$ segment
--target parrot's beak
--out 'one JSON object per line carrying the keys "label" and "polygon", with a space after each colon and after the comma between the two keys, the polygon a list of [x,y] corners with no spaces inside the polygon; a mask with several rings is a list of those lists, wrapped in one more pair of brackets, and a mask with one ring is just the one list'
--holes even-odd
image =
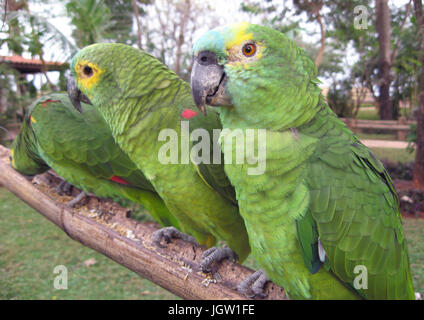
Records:
{"label": "parrot's beak", "polygon": [[81,113],[83,112],[81,105],[81,101],[87,104],[92,104],[88,97],[83,94],[78,88],[73,77],[72,76],[68,78],[67,92],[71,102],[76,109],[77,110]]}
{"label": "parrot's beak", "polygon": [[231,105],[231,99],[226,90],[226,86],[227,78],[223,66],[218,64],[217,59],[215,54],[209,51],[205,51],[198,53],[194,60],[191,76],[191,89],[194,100],[198,108],[206,115],[206,104],[213,106]]}

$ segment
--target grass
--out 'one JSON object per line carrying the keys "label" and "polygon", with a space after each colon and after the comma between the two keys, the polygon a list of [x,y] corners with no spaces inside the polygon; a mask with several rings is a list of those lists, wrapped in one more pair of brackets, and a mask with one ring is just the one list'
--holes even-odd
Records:
{"label": "grass", "polygon": [[424,233],[424,219],[404,219],[404,230],[408,243],[409,252],[414,286],[415,291],[421,293],[421,295],[424,295]]}
{"label": "grass", "polygon": [[[380,120],[378,113],[378,109],[376,108],[368,108],[369,107],[373,107],[374,106],[370,106],[362,105],[358,112],[357,117],[357,119],[364,120]],[[410,110],[406,108],[401,108],[400,111],[400,115],[403,116],[407,116],[410,112]],[[363,107],[367,107],[367,108],[365,108]]]}
{"label": "grass", "polygon": [[361,140],[384,140],[393,141],[397,140],[395,134],[389,133],[380,134],[382,133],[365,133],[361,132],[361,133],[354,134]]}
{"label": "grass", "polygon": [[[0,188],[0,299],[173,299],[177,297],[102,255],[72,240],[62,231],[48,221],[18,198],[4,188]],[[57,275],[52,272],[57,265],[65,265],[68,270],[68,290],[57,290],[53,287],[54,279]],[[95,259],[96,263],[88,268],[84,263],[90,259]]]}
{"label": "grass", "polygon": [[377,109],[371,109],[367,108],[367,109],[360,108],[357,115],[357,119],[362,120],[380,120]]}
{"label": "grass", "polygon": [[405,149],[401,149],[381,148],[370,148],[370,149],[377,158],[392,161],[390,162],[395,162],[405,163],[409,162],[414,161],[415,156],[415,152],[410,153]]}
{"label": "grass", "polygon": [[[144,279],[102,255],[68,238],[65,234],[18,198],[4,188],[0,188],[0,299],[173,299],[177,297],[152,283]],[[424,293],[424,220],[412,219],[404,219],[404,229],[408,240],[415,290]],[[52,270],[59,265],[65,265],[68,269],[68,290],[56,290],[53,286],[55,275]],[[258,269],[257,263],[250,256],[246,263],[250,268]],[[84,263],[90,259],[95,259],[96,263],[88,268]]]}

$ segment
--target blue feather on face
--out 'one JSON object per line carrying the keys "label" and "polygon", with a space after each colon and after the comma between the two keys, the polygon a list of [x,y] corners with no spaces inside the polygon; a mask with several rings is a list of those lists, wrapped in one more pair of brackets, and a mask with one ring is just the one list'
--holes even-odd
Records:
{"label": "blue feather on face", "polygon": [[195,43],[193,47],[193,52],[195,56],[198,52],[205,50],[203,49],[207,48],[210,52],[211,51],[224,54],[226,50],[225,42],[226,42],[222,32],[223,28],[218,28],[220,29],[215,29],[207,32]]}

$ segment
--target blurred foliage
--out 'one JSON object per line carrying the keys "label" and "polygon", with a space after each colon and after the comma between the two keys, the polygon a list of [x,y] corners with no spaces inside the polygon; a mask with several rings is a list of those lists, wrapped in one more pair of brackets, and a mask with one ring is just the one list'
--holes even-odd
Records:
{"label": "blurred foliage", "polygon": [[267,26],[271,27],[285,34],[292,39],[299,35],[301,31],[298,21],[294,20],[295,16],[291,16],[292,10],[286,5],[287,1],[278,2],[278,1],[267,0],[263,1],[252,0],[248,1],[243,1],[240,5],[240,10],[252,16],[260,17],[260,23]]}
{"label": "blurred foliage", "polygon": [[417,140],[417,125],[415,124],[411,124],[410,127],[410,129],[407,135],[407,139],[408,143],[407,150],[409,153],[413,153],[415,151],[415,147]]}
{"label": "blurred foliage", "polygon": [[16,70],[3,63],[0,66],[0,120],[0,125],[3,127],[10,123],[22,120],[24,116],[27,105],[29,105],[32,100],[36,98],[37,91],[33,81],[28,81],[20,77],[20,75]]}
{"label": "blurred foliage", "polygon": [[356,116],[357,110],[355,109],[355,105],[354,101],[352,97],[352,85],[350,81],[345,80],[334,84],[330,87],[326,97],[328,104],[336,114],[338,117],[351,118]]}
{"label": "blurred foliage", "polygon": [[111,20],[112,19],[112,15],[111,11],[104,1],[100,0],[70,0],[72,1],[67,1],[66,6],[67,13],[70,18],[72,23],[76,28],[73,30],[72,35],[76,42],[77,46],[81,48],[90,44],[97,42],[102,42],[103,40],[112,36],[109,31],[113,24]]}

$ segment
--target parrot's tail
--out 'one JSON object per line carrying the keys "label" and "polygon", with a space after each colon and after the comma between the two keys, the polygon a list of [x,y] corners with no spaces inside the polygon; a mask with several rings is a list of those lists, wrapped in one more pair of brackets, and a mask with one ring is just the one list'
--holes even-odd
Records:
{"label": "parrot's tail", "polygon": [[172,226],[179,229],[179,225],[178,221],[175,217],[169,210],[162,199],[155,193],[146,190],[142,190],[134,188],[125,188],[124,191],[125,197],[133,202],[141,204],[158,223],[163,227]]}

